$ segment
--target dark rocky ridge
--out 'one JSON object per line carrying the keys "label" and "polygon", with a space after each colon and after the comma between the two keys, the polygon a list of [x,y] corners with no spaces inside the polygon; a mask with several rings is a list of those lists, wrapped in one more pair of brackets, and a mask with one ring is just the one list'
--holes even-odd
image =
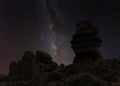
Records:
{"label": "dark rocky ridge", "polygon": [[107,59],[103,59],[99,52],[98,47],[100,47],[101,43],[102,42],[100,37],[98,35],[98,31],[96,27],[92,24],[89,22],[83,22],[77,25],[77,30],[75,34],[71,43],[72,43],[72,47],[76,55],[74,59],[73,64],[67,65],[67,66],[63,64],[59,65],[53,61],[52,62],[52,57],[46,53],[41,51],[37,51],[36,54],[32,53],[32,51],[30,51],[24,52],[23,57],[17,62],[15,61],[11,62],[8,76],[1,79],[0,82],[0,86],[120,86],[120,59],[111,59],[113,60]]}

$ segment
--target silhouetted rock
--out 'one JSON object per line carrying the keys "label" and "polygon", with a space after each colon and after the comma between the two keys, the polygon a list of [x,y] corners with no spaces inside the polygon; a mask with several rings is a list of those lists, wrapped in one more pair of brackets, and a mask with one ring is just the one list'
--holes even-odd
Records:
{"label": "silhouetted rock", "polygon": [[52,61],[52,57],[46,53],[42,51],[37,51],[35,56],[31,51],[27,51],[26,53],[25,51],[21,59],[17,62],[15,61],[11,62],[9,70],[8,78],[7,76],[6,82],[11,82],[6,85],[13,86],[42,86],[46,84],[45,81],[54,81],[59,82],[57,81],[62,81],[63,77],[61,72],[60,74],[60,68],[57,63],[56,63]]}
{"label": "silhouetted rock", "polygon": [[32,73],[33,75],[32,71],[33,73],[32,67],[33,69],[33,62],[35,58],[34,54],[30,51],[26,51],[28,52],[24,52],[22,59],[17,62],[15,62],[15,61],[10,64],[9,73],[8,77],[9,75],[9,79],[11,82],[23,80],[30,80],[28,79],[32,78]]}
{"label": "silhouetted rock", "polygon": [[17,73],[16,74],[17,63],[18,62],[15,61],[11,62],[9,69],[9,75],[8,76],[10,81],[14,81],[16,79]]}
{"label": "silhouetted rock", "polygon": [[[51,56],[50,56],[47,54],[41,51],[42,52],[38,51],[36,56],[30,51],[26,51],[28,52],[24,52],[22,59],[17,62],[15,61],[11,62],[9,70],[8,79],[11,83],[12,82],[27,81],[33,79],[35,76],[35,73],[40,72],[40,70],[44,72],[48,70],[55,70],[56,66],[59,66],[54,63],[56,62],[52,62],[52,60]],[[40,77],[39,74],[37,75],[36,76]],[[46,64],[49,63],[49,65]],[[43,77],[45,75],[44,73]]]}
{"label": "silhouetted rock", "polygon": [[98,34],[99,33],[97,27],[94,26],[91,22],[85,21],[83,22],[79,22],[81,23],[77,24],[76,28],[77,26],[77,30],[76,32],[73,36],[73,40],[71,41],[72,45],[72,47],[76,55],[76,57],[74,59],[73,63],[77,63],[81,60],[86,59],[93,59],[91,60],[101,59],[102,57],[98,50],[98,47],[100,47],[102,41]]}
{"label": "silhouetted rock", "polygon": [[37,51],[36,54],[36,62],[40,63],[38,62],[40,62],[44,63],[49,64],[53,62],[52,59],[52,57],[44,52],[42,51]]}

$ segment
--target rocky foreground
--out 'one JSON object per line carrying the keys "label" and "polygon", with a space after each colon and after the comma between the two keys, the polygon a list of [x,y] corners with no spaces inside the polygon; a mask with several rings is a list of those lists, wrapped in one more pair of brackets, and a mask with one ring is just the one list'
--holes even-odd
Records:
{"label": "rocky foreground", "polygon": [[103,60],[102,60],[98,62],[93,61],[89,59],[86,59],[76,64],[71,64],[66,66],[63,64],[59,65],[53,61],[52,60],[51,56],[41,51],[37,51],[36,55],[35,55],[30,51],[26,51],[28,52],[25,52],[21,60],[17,61],[19,62],[14,61],[10,64],[10,68],[8,76],[1,79],[0,82],[0,86],[120,86],[120,82],[119,84],[120,78],[120,61],[119,59],[115,59],[109,60],[111,59]]}

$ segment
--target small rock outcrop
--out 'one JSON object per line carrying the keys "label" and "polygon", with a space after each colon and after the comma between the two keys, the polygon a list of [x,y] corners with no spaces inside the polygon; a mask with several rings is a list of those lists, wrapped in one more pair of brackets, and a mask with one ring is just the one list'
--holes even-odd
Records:
{"label": "small rock outcrop", "polygon": [[71,42],[73,51],[74,51],[76,56],[75,57],[73,63],[77,63],[82,60],[86,59],[90,59],[94,60],[101,59],[102,57],[100,53],[99,52],[98,47],[102,46],[101,45],[102,40],[101,39],[98,34],[99,34],[99,32],[96,26],[94,26],[91,22],[87,21],[82,22],[78,23],[76,27],[77,29],[76,33],[73,35],[73,40]]}
{"label": "small rock outcrop", "polygon": [[42,51],[37,51],[35,56],[31,51],[28,51],[24,53],[22,59],[17,62],[15,61],[11,62],[9,70],[8,79],[11,82],[27,81],[35,80],[39,80],[43,81],[44,79],[46,80],[49,74],[50,73],[57,70],[58,66],[57,63],[56,63],[52,61],[52,57],[44,52]]}
{"label": "small rock outcrop", "polygon": [[33,65],[34,55],[31,51],[26,51],[28,52],[24,52],[22,59],[17,62],[15,61],[11,62],[8,76],[9,76],[9,81],[13,82],[16,81],[24,80],[28,80],[33,77],[31,76],[33,75],[32,72]]}

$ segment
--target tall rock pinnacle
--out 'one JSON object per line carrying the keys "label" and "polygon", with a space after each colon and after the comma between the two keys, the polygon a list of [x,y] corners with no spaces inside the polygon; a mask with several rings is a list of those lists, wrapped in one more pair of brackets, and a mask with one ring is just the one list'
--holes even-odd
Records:
{"label": "tall rock pinnacle", "polygon": [[74,59],[73,63],[77,63],[82,60],[87,59],[97,60],[102,58],[101,54],[99,52],[98,47],[102,46],[101,45],[102,40],[101,39],[98,34],[99,34],[99,32],[96,26],[94,26],[91,22],[87,21],[83,21],[85,22],[81,22],[76,25],[77,30],[75,34],[73,36],[73,40],[71,42],[73,51],[74,51],[76,55]]}

